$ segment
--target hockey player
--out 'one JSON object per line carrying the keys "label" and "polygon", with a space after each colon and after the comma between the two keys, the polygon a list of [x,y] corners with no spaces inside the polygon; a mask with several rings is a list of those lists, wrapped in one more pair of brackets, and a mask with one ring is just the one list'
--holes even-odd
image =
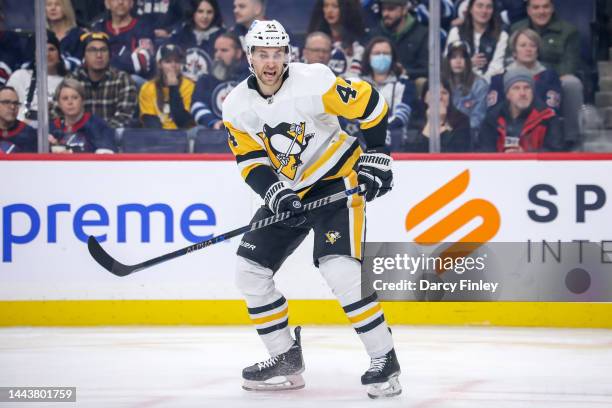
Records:
{"label": "hockey player", "polygon": [[[245,235],[238,249],[236,282],[246,299],[249,315],[272,358],[243,369],[244,388],[248,390],[295,389],[305,387],[301,374],[304,370],[300,339],[300,327],[296,328],[294,341],[289,330],[287,301],[275,287],[273,277],[285,260],[307,236],[310,230],[314,231],[314,262],[338,299],[371,358],[371,366],[360,378],[372,398],[397,395],[402,391],[398,379],[400,371],[391,336],[375,292],[362,297],[360,284],[362,247],[365,229],[365,203],[388,192],[392,187],[392,159],[384,146],[388,108],[383,97],[367,83],[359,80],[349,81],[336,77],[329,68],[321,64],[290,63],[289,37],[280,23],[274,20],[254,22],[245,39],[248,61],[252,74],[230,93],[223,103],[223,120],[228,133],[230,147],[235,156],[241,175],[252,189],[266,201],[256,213],[252,222],[289,210],[293,216],[284,222]],[[352,195],[346,203],[326,206],[305,215],[301,199],[311,200],[361,184],[368,186],[365,196]],[[356,139],[341,131],[338,116],[360,120],[368,150],[363,153]]]}

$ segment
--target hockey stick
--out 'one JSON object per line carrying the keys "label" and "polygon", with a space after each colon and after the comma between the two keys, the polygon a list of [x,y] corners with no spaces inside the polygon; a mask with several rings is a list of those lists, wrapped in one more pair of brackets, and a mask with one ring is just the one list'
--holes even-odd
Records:
{"label": "hockey stick", "polygon": [[[104,268],[115,275],[121,277],[126,276],[141,270],[193,252],[237,236],[250,231],[254,231],[277,223],[290,218],[291,213],[288,211],[283,213],[274,215],[253,223],[198,243],[193,244],[189,246],[134,265],[126,265],[117,261],[104,250],[94,236],[89,236],[88,241],[88,249],[94,260]],[[305,211],[310,211],[350,196],[356,193],[361,193],[365,191],[365,185],[360,185],[355,188],[339,192],[308,203],[304,205]]]}

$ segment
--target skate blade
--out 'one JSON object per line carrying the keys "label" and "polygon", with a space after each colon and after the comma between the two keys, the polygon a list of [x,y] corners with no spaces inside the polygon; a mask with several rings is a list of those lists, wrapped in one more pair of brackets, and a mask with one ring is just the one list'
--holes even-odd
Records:
{"label": "skate blade", "polygon": [[373,399],[394,397],[401,394],[402,390],[401,386],[398,379],[398,375],[396,375],[388,378],[390,379],[386,382],[370,384],[367,390],[368,396]]}
{"label": "skate blade", "polygon": [[244,380],[242,388],[248,391],[276,391],[302,389],[306,386],[303,377],[299,374],[295,375],[281,376],[273,377],[265,381]]}

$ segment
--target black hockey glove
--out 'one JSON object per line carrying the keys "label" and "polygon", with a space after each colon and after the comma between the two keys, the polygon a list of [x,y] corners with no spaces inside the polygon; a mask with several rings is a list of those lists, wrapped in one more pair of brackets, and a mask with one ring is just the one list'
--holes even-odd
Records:
{"label": "black hockey glove", "polygon": [[283,221],[284,224],[290,227],[296,227],[304,223],[306,220],[304,213],[304,207],[299,197],[285,182],[280,181],[272,185],[265,194],[265,205],[275,214],[279,214],[288,211],[292,213],[291,217]]}
{"label": "black hockey glove", "polygon": [[386,148],[382,147],[378,148],[369,149],[361,155],[358,164],[358,183],[367,185],[364,193],[367,203],[385,194],[393,188],[393,179],[392,166],[393,160]]}

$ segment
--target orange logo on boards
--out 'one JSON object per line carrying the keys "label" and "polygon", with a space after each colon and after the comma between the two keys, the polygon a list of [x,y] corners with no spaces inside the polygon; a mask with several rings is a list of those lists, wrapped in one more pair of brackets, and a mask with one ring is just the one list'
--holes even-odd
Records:
{"label": "orange logo on boards", "polygon": [[[416,237],[413,242],[422,245],[433,245],[441,243],[452,234],[479,216],[483,222],[472,231],[468,233],[442,252],[441,257],[450,257],[455,258],[467,256],[494,237],[500,228],[501,220],[499,212],[492,203],[483,199],[471,199]],[[467,190],[470,179],[469,169],[460,174],[413,207],[408,213],[405,220],[406,231],[410,231],[456,199]],[[437,271],[442,274],[445,271]]]}

